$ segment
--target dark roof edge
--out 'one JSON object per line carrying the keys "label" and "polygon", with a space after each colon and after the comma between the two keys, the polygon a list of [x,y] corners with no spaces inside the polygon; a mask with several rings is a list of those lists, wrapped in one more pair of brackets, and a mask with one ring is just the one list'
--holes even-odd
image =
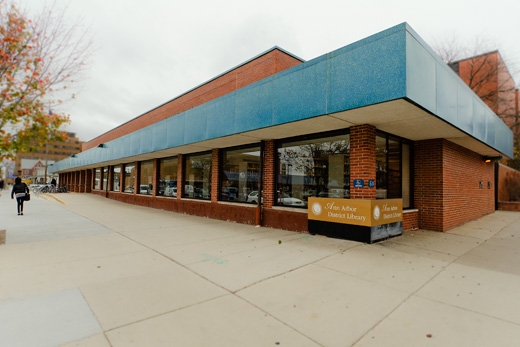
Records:
{"label": "dark roof edge", "polygon": [[167,104],[191,92],[221,77],[226,74],[231,72],[249,63],[254,60],[275,50],[278,50],[296,59],[301,61],[303,63],[307,61],[295,55],[280,47],[275,45],[271,48],[243,62],[236,66],[229,69],[222,73],[196,86],[161,104],[131,119],[89,140],[84,142],[85,143],[91,142],[100,137],[118,128],[123,126],[128,123]]}

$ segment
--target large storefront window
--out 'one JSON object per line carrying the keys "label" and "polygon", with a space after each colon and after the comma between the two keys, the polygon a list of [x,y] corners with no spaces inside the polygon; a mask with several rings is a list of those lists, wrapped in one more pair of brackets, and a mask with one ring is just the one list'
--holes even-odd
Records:
{"label": "large storefront window", "polygon": [[140,167],[140,179],[139,194],[148,195],[152,195],[153,185],[153,159],[148,161],[141,162]]}
{"label": "large storefront window", "polygon": [[95,171],[94,181],[94,185],[93,189],[99,190],[100,189],[101,179],[101,168],[96,168]]}
{"label": "large storefront window", "polygon": [[300,207],[307,207],[307,202],[310,197],[350,198],[350,134],[340,134],[335,136],[317,137],[311,138],[307,137],[294,141],[281,142],[278,147],[277,180],[277,189],[276,204],[280,205]]}
{"label": "large storefront window", "polygon": [[211,200],[211,183],[212,161],[212,153],[205,153],[207,154],[190,155],[186,156],[185,170],[184,197],[207,200]]}
{"label": "large storefront window", "polygon": [[376,198],[379,199],[403,198],[403,208],[407,208],[412,207],[411,194],[411,146],[407,141],[387,135],[379,132],[376,137]]}
{"label": "large storefront window", "polygon": [[159,189],[158,194],[162,196],[173,197],[177,197],[177,182],[178,164],[178,160],[176,156],[171,158],[165,158],[159,160]]}
{"label": "large storefront window", "polygon": [[124,170],[124,192],[127,193],[132,193],[134,192],[135,172],[135,164],[126,164],[123,166]]}
{"label": "large storefront window", "polygon": [[254,203],[258,200],[254,198],[258,195],[261,160],[261,150],[259,145],[252,147],[246,147],[235,149],[223,150],[222,155],[222,167],[220,200],[225,201],[245,202]]}
{"label": "large storefront window", "polygon": [[119,166],[115,166],[114,168],[113,166],[112,185],[112,191],[116,192],[120,192],[120,185],[121,171],[121,167]]}

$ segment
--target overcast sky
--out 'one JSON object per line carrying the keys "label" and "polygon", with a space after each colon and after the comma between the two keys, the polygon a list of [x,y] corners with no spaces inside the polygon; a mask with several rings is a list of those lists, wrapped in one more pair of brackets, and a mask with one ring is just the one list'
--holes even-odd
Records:
{"label": "overcast sky", "polygon": [[[266,0],[260,1],[238,0],[203,1],[151,0],[55,0],[58,7],[68,6],[69,18],[81,17],[92,33],[96,50],[92,58],[88,75],[75,87],[81,87],[75,101],[66,105],[64,111],[72,117],[68,130],[75,132],[80,140],[87,141],[165,102],[276,45],[306,60],[312,59],[403,22],[407,22],[430,45],[451,40],[455,37],[471,46],[478,36],[494,43],[490,49],[499,49],[515,76],[515,82],[520,85],[520,76],[517,72],[520,67],[520,0],[438,0],[434,1],[412,0],[365,0],[361,1],[339,0]],[[39,10],[45,0],[20,0],[31,11]]]}

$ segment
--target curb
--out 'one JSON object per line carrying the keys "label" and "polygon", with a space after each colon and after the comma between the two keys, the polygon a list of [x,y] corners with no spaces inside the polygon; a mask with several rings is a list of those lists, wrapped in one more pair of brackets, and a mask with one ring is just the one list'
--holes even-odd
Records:
{"label": "curb", "polygon": [[44,193],[39,195],[45,198],[47,196],[54,198],[55,200],[65,205],[69,205],[68,204],[54,195],[49,193]]}

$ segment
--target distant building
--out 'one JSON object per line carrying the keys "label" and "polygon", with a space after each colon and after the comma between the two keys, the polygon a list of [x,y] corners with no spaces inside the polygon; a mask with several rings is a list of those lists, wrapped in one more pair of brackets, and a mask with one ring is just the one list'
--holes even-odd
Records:
{"label": "distant building", "polygon": [[[45,176],[46,174],[45,165],[49,166],[56,162],[81,152],[82,141],[77,138],[75,133],[69,132],[67,134],[68,138],[65,142],[53,141],[50,142],[39,150],[31,152],[17,154],[15,162],[15,176],[20,176],[24,178],[32,177],[36,181],[41,182],[45,181]],[[50,173],[48,171],[46,175],[50,177]],[[46,181],[50,181],[49,177]]]}

